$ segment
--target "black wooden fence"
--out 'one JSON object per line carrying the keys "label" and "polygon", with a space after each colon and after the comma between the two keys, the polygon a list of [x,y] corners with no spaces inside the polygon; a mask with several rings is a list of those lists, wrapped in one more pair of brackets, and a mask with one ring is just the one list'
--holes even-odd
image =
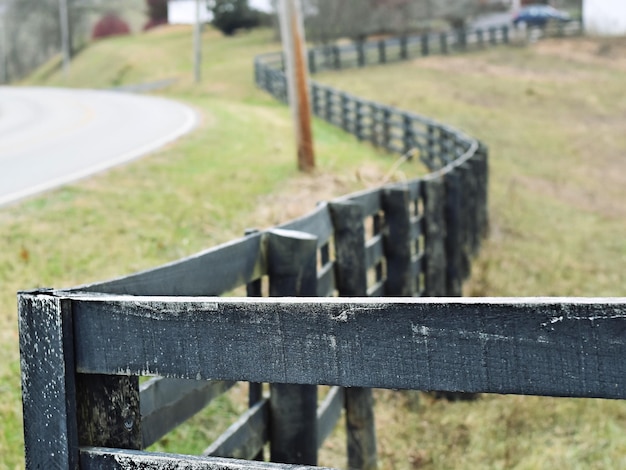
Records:
{"label": "black wooden fence", "polygon": [[[470,262],[487,230],[487,150],[481,143],[447,127],[408,113],[389,109],[388,123],[402,121],[400,137],[390,130],[383,146],[404,151],[416,148],[433,172],[423,178],[349,195],[318,206],[311,214],[270,230],[249,233],[245,237],[176,262],[127,277],[67,290],[42,290],[18,294],[26,459],[27,468],[116,468],[263,469],[295,467],[260,462],[267,442],[271,461],[292,464],[317,464],[317,451],[345,409],[349,468],[375,468],[376,456],[371,387],[384,388],[626,398],[626,382],[623,365],[626,306],[625,300],[535,299],[460,299],[461,283],[470,274]],[[142,451],[230,388],[237,381],[250,382],[250,409],[200,456],[168,455]],[[258,60],[256,77],[277,84],[281,72]],[[359,126],[358,110],[351,127],[372,137],[386,122]],[[245,285],[249,298],[220,298]],[[317,386],[321,384],[332,386],[318,407]],[[263,395],[262,383],[270,383],[268,396]],[[140,385],[139,376],[156,376]],[[440,297],[431,300],[406,297]]]}
{"label": "black wooden fence", "polygon": [[[366,100],[312,81],[310,86],[311,106],[315,115],[363,140],[396,153],[405,154],[413,150],[419,152],[419,157],[433,171],[457,160],[476,141],[449,127],[413,113]],[[436,54],[442,55],[457,52],[466,52],[500,44],[508,44],[513,36],[519,36],[520,32],[504,25],[487,29],[463,30],[388,39],[312,48],[308,52],[308,64],[310,73],[332,70],[342,70],[409,60]],[[255,80],[257,85],[285,103],[288,99],[284,57],[281,52],[259,55],[255,59]],[[581,33],[581,23],[577,21],[556,24],[556,29],[539,29],[534,34],[539,37],[576,35]]]}

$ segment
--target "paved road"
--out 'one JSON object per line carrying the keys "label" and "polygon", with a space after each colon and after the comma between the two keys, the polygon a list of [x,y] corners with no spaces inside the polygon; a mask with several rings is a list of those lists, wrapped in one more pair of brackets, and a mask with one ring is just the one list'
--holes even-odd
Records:
{"label": "paved road", "polygon": [[196,116],[192,109],[174,101],[153,97],[106,91],[35,88],[0,87],[0,206],[86,176],[146,154],[192,130],[196,123]]}

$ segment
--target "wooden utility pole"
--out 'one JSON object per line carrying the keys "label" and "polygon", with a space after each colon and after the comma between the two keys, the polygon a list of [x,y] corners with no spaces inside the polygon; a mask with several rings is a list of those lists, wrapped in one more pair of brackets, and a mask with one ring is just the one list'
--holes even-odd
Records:
{"label": "wooden utility pole", "polygon": [[0,9],[0,84],[4,84],[8,83],[8,45],[7,43],[8,35],[6,32],[5,20],[6,10]]}
{"label": "wooden utility pole", "polygon": [[59,15],[60,19],[61,41],[61,45],[63,61],[63,71],[66,76],[69,71],[71,56],[70,34],[69,29],[70,28],[69,21],[69,16],[67,0],[59,0]]}
{"label": "wooden utility pole", "polygon": [[281,33],[285,58],[289,101],[292,111],[296,136],[298,159],[298,168],[303,171],[312,171],[315,167],[315,163],[309,95],[308,67],[300,0],[280,0],[280,15]]}
{"label": "wooden utility pole", "polygon": [[194,74],[195,82],[198,83],[201,81],[201,49],[202,33],[201,10],[200,12],[201,4],[201,0],[196,0],[195,11],[194,43]]}

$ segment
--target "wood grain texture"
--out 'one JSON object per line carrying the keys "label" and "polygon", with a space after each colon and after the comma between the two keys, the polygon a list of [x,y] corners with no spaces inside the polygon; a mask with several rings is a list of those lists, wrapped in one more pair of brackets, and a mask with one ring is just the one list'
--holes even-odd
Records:
{"label": "wood grain texture", "polygon": [[335,229],[336,285],[341,296],[366,296],[367,285],[366,268],[365,232],[363,218],[364,216],[362,206],[353,202],[344,201],[331,203],[329,207]]}
{"label": "wood grain texture", "polygon": [[390,296],[413,296],[416,292],[416,281],[411,264],[412,251],[411,246],[413,241],[411,225],[411,219],[408,188],[388,188],[384,194],[383,203],[388,230],[385,236],[385,254],[387,262],[387,279],[384,291]]}
{"label": "wood grain texture", "polygon": [[445,233],[446,227],[444,210],[445,190],[442,178],[425,180],[423,186],[424,211],[425,243],[425,296],[436,297],[442,297],[446,295],[446,269],[447,263],[445,245]]}
{"label": "wood grain texture", "polygon": [[[293,385],[288,382],[276,383],[270,380],[270,414],[271,418],[270,439],[270,459],[274,462],[306,464],[317,465],[317,431],[316,427],[317,389],[316,385]],[[317,254],[318,238],[307,233],[281,229],[275,229],[268,232],[268,273],[270,285],[270,296],[317,296]],[[256,360],[251,355],[250,360]]]}
{"label": "wood grain texture", "polygon": [[220,295],[259,277],[264,270],[261,248],[261,234],[253,234],[247,237],[207,250],[195,255],[157,268],[109,281],[78,287],[76,290],[117,294],[144,295],[178,295],[183,296],[206,295]]}
{"label": "wood grain texture", "polygon": [[114,447],[128,449],[142,449],[142,423],[140,411],[139,388],[139,381],[137,376],[118,376],[85,374],[78,374],[76,378],[77,402],[77,417],[80,446]]}
{"label": "wood grain texture", "polygon": [[122,298],[73,300],[78,371],[96,373],[173,375],[178,377],[282,383],[313,383],[348,386],[613,398],[626,398],[626,381],[621,358],[626,354],[624,299],[492,299],[488,298],[408,299],[229,299]]}
{"label": "wood grain texture", "polygon": [[20,345],[25,454],[26,469],[57,469],[62,470],[78,468],[78,437],[76,407],[76,393],[74,373],[74,359],[72,339],[72,324],[71,305],[67,300],[55,297],[44,291],[19,293],[18,298],[19,341]]}
{"label": "wood grain texture", "polygon": [[[105,448],[81,448],[80,453],[80,470],[137,470],[141,469],[160,470],[304,470],[312,468],[306,466],[260,462],[212,457],[205,457],[185,455],[144,452]],[[321,467],[316,468],[320,470],[325,470]]]}

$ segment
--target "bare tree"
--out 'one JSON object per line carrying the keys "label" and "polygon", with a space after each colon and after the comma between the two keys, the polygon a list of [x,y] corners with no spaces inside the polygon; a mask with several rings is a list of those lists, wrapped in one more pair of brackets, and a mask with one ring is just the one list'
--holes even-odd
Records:
{"label": "bare tree", "polygon": [[463,27],[467,20],[479,12],[482,7],[480,0],[449,0],[445,1],[427,0],[304,0],[307,32],[308,37],[312,40],[324,43],[343,37],[359,40],[374,34],[403,34],[422,29],[432,19],[442,19],[448,21],[454,28]]}
{"label": "bare tree", "polygon": [[[4,40],[0,37],[2,51],[6,58],[4,72],[10,81],[23,77],[34,69],[61,52],[62,38],[60,6],[59,0],[0,0],[0,13],[4,30]],[[67,33],[68,46],[70,57],[88,41],[91,27],[102,13],[135,7],[138,2],[143,10],[144,0],[66,0],[68,24]]]}

